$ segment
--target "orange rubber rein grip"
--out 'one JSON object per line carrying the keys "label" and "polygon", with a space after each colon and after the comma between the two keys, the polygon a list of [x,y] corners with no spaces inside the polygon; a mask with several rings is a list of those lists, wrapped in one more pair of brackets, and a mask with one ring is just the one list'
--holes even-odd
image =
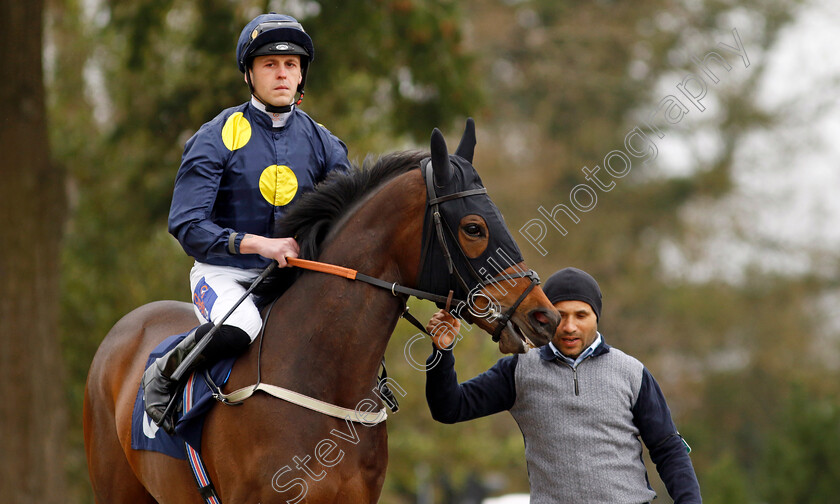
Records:
{"label": "orange rubber rein grip", "polygon": [[330,264],[314,261],[297,258],[286,257],[287,264],[304,269],[326,273],[347,278],[347,279],[356,280],[358,272],[352,269]]}

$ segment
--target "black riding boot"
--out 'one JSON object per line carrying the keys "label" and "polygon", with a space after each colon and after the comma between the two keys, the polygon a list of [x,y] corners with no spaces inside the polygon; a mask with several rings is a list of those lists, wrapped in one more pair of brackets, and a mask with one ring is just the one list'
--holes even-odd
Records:
{"label": "black riding boot", "polygon": [[[171,377],[174,372],[187,356],[191,354],[198,343],[213,327],[213,323],[207,323],[190,332],[178,345],[152,363],[143,375],[143,381],[145,409],[149,417],[166,431],[172,434],[174,427],[171,417],[164,418],[165,411],[178,386],[178,381]],[[196,368],[205,363],[212,363],[224,357],[235,356],[242,352],[250,342],[249,336],[240,328],[223,324],[211,337],[211,341],[207,344],[183,375],[187,376]]]}
{"label": "black riding boot", "polygon": [[[143,376],[142,382],[144,391],[144,400],[146,413],[156,424],[163,427],[165,431],[172,432],[174,426],[170,418],[164,418],[164,414],[172,395],[176,391],[178,383],[170,377],[185,358],[194,348],[200,339],[212,328],[214,324],[204,324],[191,331],[186,337],[167,353],[160,357],[148,367]],[[197,366],[205,359],[198,357],[192,367]]]}

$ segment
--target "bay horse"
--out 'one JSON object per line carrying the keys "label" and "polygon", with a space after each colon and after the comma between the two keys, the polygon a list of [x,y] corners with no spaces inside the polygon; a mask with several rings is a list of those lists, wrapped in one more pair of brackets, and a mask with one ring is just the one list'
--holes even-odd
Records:
{"label": "bay horse", "polygon": [[[303,272],[267,311],[263,340],[254,344],[237,360],[226,387],[239,388],[253,384],[259,368],[262,380],[338,406],[352,408],[367,399],[383,404],[376,393],[377,373],[390,337],[405,307],[406,296],[393,291],[395,286],[428,288],[438,301],[452,291],[458,299],[472,293],[477,306],[458,315],[500,338],[502,350],[523,350],[523,339],[542,346],[553,336],[559,317],[531,274],[515,274],[526,269],[521,261],[491,274],[486,266],[493,251],[520,252],[472,166],[475,138],[474,124],[470,119],[455,155],[449,155],[442,135],[436,128],[432,134],[430,155],[417,152],[393,153],[326,181],[304,197],[287,216],[301,245],[301,257],[351,268],[394,285],[385,289],[323,273]],[[237,407],[212,407],[205,420],[200,451],[221,502],[243,504],[294,502],[321,503],[376,503],[380,495],[387,465],[386,423],[363,425],[328,416],[264,394],[257,394]],[[104,338],[90,366],[84,398],[84,437],[90,477],[97,504],[202,503],[187,462],[155,452],[131,449],[131,413],[147,357],[160,341],[199,325],[190,303],[161,300],[142,306],[123,317]],[[498,303],[494,316],[486,316],[479,300]]]}

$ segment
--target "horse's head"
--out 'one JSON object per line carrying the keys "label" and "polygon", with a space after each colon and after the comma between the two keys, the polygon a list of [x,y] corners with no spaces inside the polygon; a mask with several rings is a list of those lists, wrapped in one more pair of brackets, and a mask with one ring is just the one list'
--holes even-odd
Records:
{"label": "horse's head", "polygon": [[552,339],[560,317],[538,285],[539,280],[535,272],[526,268],[519,248],[510,233],[499,210],[489,197],[472,163],[476,140],[474,122],[470,118],[454,156],[449,154],[442,134],[435,128],[431,138],[431,157],[420,164],[427,190],[427,207],[423,231],[419,288],[444,295],[452,291],[456,300],[452,310],[453,314],[477,325],[491,334],[504,353],[527,351],[526,344],[543,345]]}

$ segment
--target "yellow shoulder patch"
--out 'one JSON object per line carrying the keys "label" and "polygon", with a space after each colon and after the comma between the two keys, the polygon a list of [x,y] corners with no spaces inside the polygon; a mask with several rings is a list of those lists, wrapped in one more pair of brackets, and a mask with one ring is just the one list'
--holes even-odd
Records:
{"label": "yellow shoulder patch", "polygon": [[245,146],[250,139],[252,134],[251,125],[241,112],[236,112],[227,119],[222,130],[222,139],[225,147],[232,151]]}

